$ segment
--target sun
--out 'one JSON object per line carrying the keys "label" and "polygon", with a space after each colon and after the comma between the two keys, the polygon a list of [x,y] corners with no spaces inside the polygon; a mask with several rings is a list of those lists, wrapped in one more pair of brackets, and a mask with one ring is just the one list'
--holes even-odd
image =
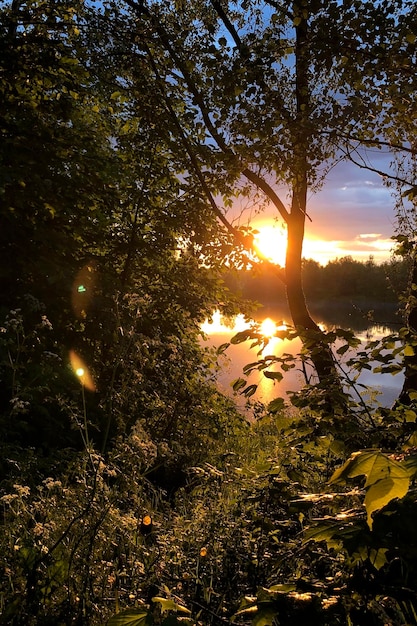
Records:
{"label": "sun", "polygon": [[254,238],[255,247],[257,252],[260,257],[280,266],[284,268],[285,264],[286,246],[287,244],[285,232],[280,228],[272,226],[262,226],[257,228],[258,231]]}

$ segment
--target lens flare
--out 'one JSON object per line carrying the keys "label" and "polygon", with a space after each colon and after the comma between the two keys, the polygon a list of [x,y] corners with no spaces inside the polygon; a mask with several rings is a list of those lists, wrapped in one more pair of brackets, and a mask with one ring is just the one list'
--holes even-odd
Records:
{"label": "lens flare", "polygon": [[69,355],[70,363],[73,370],[75,374],[79,379],[83,386],[90,391],[96,391],[96,387],[92,378],[85,364],[82,359],[78,356],[74,350],[70,350]]}
{"label": "lens flare", "polygon": [[96,266],[94,262],[92,262],[85,265],[76,275],[72,288],[71,299],[73,310],[77,318],[85,318],[91,305],[93,299],[96,280]]}

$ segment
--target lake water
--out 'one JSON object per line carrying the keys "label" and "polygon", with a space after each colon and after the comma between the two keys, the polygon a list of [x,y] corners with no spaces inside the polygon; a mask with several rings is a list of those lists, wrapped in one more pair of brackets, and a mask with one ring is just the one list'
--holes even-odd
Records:
{"label": "lake water", "polygon": [[[243,366],[267,355],[280,356],[285,353],[296,354],[301,348],[299,340],[290,340],[271,337],[261,356],[257,357],[258,347],[250,349],[250,340],[240,344],[231,344],[219,358],[221,368],[218,377],[218,387],[224,394],[233,395],[231,383],[238,378],[243,377]],[[332,309],[327,316],[315,314],[315,318],[323,329],[330,330],[336,327],[353,330],[363,346],[371,339],[376,340],[397,330],[399,326],[392,308],[385,308],[374,317],[381,322],[369,322],[366,315],[354,308],[351,312],[345,305],[341,315]],[[304,383],[304,377],[299,366],[284,373],[283,381],[278,382],[267,378],[256,369],[247,378],[248,384],[258,384],[257,392],[250,399],[268,403],[278,397],[285,397],[288,391],[298,391]],[[377,402],[385,406],[390,406],[398,395],[403,383],[402,373],[396,375],[375,373],[364,369],[356,382],[368,387],[369,391],[359,388],[365,399],[369,397],[370,392],[377,392]],[[232,319],[224,319],[217,311],[211,320],[206,320],[202,329],[206,336],[205,345],[216,347],[229,342],[236,333],[248,327],[242,315]],[[269,323],[264,320],[279,324],[286,323],[285,310],[271,307],[263,307],[261,315],[256,316],[258,322]],[[355,355],[355,350],[350,350],[343,358],[344,362]],[[236,400],[241,407],[245,404],[245,398],[236,396]]]}

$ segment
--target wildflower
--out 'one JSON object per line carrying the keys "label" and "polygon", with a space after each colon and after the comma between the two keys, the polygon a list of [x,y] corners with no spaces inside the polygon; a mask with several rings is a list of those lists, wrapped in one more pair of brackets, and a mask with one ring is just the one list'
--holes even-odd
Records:
{"label": "wildflower", "polygon": [[142,517],[142,519],[140,527],[140,531],[142,535],[147,535],[151,533],[153,529],[153,521],[151,516],[150,515],[146,515]]}
{"label": "wildflower", "polygon": [[30,493],[30,489],[28,486],[24,486],[19,484],[14,484],[13,486],[19,496],[24,497],[28,496]]}
{"label": "wildflower", "polygon": [[48,330],[52,330],[53,328],[51,323],[45,315],[42,315],[42,319],[41,326],[48,329]]}

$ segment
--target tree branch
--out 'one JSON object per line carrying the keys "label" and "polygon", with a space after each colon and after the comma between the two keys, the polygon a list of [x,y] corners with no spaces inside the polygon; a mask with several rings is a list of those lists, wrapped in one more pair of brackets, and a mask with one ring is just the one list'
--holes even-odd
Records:
{"label": "tree branch", "polygon": [[278,11],[283,14],[289,19],[292,21],[294,20],[294,14],[289,11],[284,9],[283,6],[279,5],[277,1],[271,0],[265,0],[266,4],[270,5],[271,6]]}
{"label": "tree branch", "polygon": [[[386,141],[380,140],[376,138],[375,139],[356,137],[352,135],[343,133],[339,133],[339,137],[340,137],[349,141],[357,142],[359,144],[363,145],[367,145],[378,148],[381,147],[385,147],[395,152],[404,152],[413,155],[417,155],[417,150],[414,148],[406,146],[402,144],[397,144]],[[331,135],[333,131],[322,132],[323,135]]]}
{"label": "tree branch", "polygon": [[[400,183],[406,185],[413,185],[414,183],[393,174],[388,173],[373,167],[367,163],[366,163],[364,158],[360,155],[357,148],[352,148],[352,150],[347,149],[343,150],[343,147],[341,151],[344,151],[346,156],[352,163],[361,169],[365,169],[369,171],[373,172],[377,174],[383,178],[392,180]],[[355,151],[357,155],[359,160],[357,160],[352,156]]]}
{"label": "tree branch", "polygon": [[242,42],[234,26],[231,22],[229,18],[223,8],[221,4],[218,0],[211,0],[211,4],[219,16],[229,33],[232,37],[238,49],[241,50]]}
{"label": "tree branch", "polygon": [[[241,171],[242,175],[264,192],[274,205],[284,221],[288,224],[289,218],[289,213],[282,201],[270,185],[255,172],[248,167],[244,165],[216,128],[210,117],[210,113],[206,106],[203,98],[185,64],[172,47],[168,34],[159,21],[155,20],[149,12],[141,6],[141,10],[148,16],[165,49],[180,71],[194,100],[194,102],[199,108],[207,129],[222,152],[232,158]],[[137,3],[132,0],[126,0],[129,5],[135,10],[139,9]],[[154,71],[157,71],[155,62],[153,59]]]}

